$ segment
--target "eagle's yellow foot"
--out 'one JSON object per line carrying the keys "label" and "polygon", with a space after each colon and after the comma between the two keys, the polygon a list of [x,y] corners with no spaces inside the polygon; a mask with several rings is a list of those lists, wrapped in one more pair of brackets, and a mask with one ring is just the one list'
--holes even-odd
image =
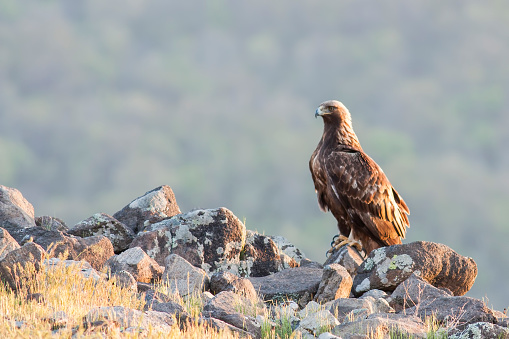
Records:
{"label": "eagle's yellow foot", "polygon": [[338,250],[343,246],[347,245],[351,246],[355,248],[360,252],[362,251],[362,246],[360,242],[356,240],[354,240],[342,235],[336,235],[331,243],[331,248],[327,251],[327,255],[328,255]]}

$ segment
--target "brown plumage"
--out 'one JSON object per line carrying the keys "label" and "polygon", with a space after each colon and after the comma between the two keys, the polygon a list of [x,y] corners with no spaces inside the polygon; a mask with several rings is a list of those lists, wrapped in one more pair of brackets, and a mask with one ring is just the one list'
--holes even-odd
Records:
{"label": "brown plumage", "polygon": [[321,103],[314,116],[322,116],[324,123],[324,130],[321,140],[312,155],[309,164],[317,195],[319,206],[324,212],[331,211],[337,221],[340,234],[354,241],[359,241],[367,254],[379,247],[402,243],[400,239],[405,237],[406,229],[409,225],[408,217],[409,209],[401,197],[392,186],[381,168],[368,155],[364,153],[357,137],[353,130],[349,111],[343,104],[334,100]]}

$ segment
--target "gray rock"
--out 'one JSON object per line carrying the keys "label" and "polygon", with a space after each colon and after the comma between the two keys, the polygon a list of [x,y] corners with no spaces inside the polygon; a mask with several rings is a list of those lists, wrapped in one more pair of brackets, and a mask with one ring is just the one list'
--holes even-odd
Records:
{"label": "gray rock", "polygon": [[217,331],[221,331],[226,334],[230,332],[233,334],[237,334],[240,338],[251,337],[250,333],[232,325],[225,322],[221,320],[213,318],[209,318],[205,317],[206,318],[200,318],[199,323],[200,324],[206,324]]}
{"label": "gray rock", "polygon": [[[172,227],[168,226],[160,225],[157,229],[150,231],[146,231],[138,233],[130,245],[131,248],[136,247],[140,247],[152,258],[160,265],[164,266],[164,262],[167,256],[172,253],[172,246],[174,245],[172,241],[173,237],[172,234]],[[173,232],[175,234],[177,232]]]}
{"label": "gray rock", "polygon": [[438,289],[416,275],[412,274],[411,276],[397,287],[391,295],[390,304],[398,311],[402,310],[402,309],[414,306],[422,301],[430,299],[435,299],[441,297],[445,297],[452,296],[452,293],[442,289]]}
{"label": "gray rock", "polygon": [[251,335],[258,338],[261,336],[261,324],[257,322],[255,318],[258,314],[262,314],[265,310],[262,304],[254,303],[246,298],[232,292],[225,291],[218,294],[209,302],[204,306],[203,312],[203,316],[207,318],[216,318],[243,330],[248,332]]}
{"label": "gray rock", "polygon": [[34,243],[27,243],[20,248],[10,251],[0,262],[0,280],[3,280],[8,283],[9,287],[14,290],[25,283],[27,279],[31,279],[30,275],[23,274],[28,264],[33,265],[35,272],[39,272],[46,253],[41,246]]}
{"label": "gray rock", "polygon": [[365,308],[360,308],[362,309],[355,309],[351,311],[347,314],[345,316],[343,319],[342,323],[351,322],[360,320],[365,319],[370,315],[370,310],[369,310]]}
{"label": "gray rock", "polygon": [[2,228],[0,228],[0,261],[11,251],[20,248],[19,244],[16,241],[9,233],[8,231]]}
{"label": "gray rock", "polygon": [[397,286],[408,278],[414,272],[434,286],[440,288],[444,287],[450,289],[454,295],[463,295],[471,288],[477,275],[477,266],[473,259],[462,256],[443,244],[419,241],[413,243],[383,247],[372,251],[359,268],[353,284],[352,292],[356,297],[371,289],[380,289],[386,291],[393,291]]}
{"label": "gray rock", "polygon": [[111,307],[96,307],[90,310],[84,318],[84,323],[93,323],[99,321],[115,322],[124,328],[134,328],[138,330],[143,330],[147,331],[151,328],[157,331],[170,331],[172,326],[175,324],[175,320],[168,314],[163,312],[151,311],[142,312],[137,310],[127,308],[120,306],[115,306]]}
{"label": "gray rock", "polygon": [[167,284],[174,293],[178,291],[179,295],[184,296],[194,293],[200,293],[208,288],[210,280],[207,274],[203,269],[195,267],[183,258],[175,254],[171,254],[166,259],[164,273],[162,277],[162,281]]}
{"label": "gray rock", "polygon": [[164,267],[162,267],[145,253],[140,247],[136,247],[127,250],[118,255],[112,257],[104,264],[110,267],[111,274],[125,270],[132,274],[134,278],[138,281],[146,283],[150,283],[155,280],[160,279],[164,270]]}
{"label": "gray rock", "polygon": [[339,250],[335,251],[329,255],[324,263],[324,266],[335,263],[340,265],[344,267],[350,274],[353,278],[357,274],[357,270],[364,260],[363,254],[362,254],[356,249],[350,246],[343,246],[339,248]]}
{"label": "gray rock", "polygon": [[216,272],[211,276],[210,283],[210,288],[212,293],[217,294],[223,291],[231,291],[235,293],[239,293],[249,299],[254,300],[257,298],[257,293],[252,284],[249,280],[245,278],[241,278],[229,272]]}
{"label": "gray rock", "polygon": [[36,243],[43,247],[50,257],[57,257],[67,253],[66,258],[75,258],[74,247],[76,241],[63,232],[56,230],[47,230],[39,226],[21,229],[16,232],[14,237],[20,245],[30,242]]}
{"label": "gray rock", "polygon": [[485,304],[480,300],[463,296],[457,296],[453,297],[442,297],[434,299],[428,299],[423,301],[416,306],[406,309],[405,313],[418,316],[423,320],[432,315],[438,322],[453,321],[459,325],[455,326],[459,329],[463,329],[468,324],[472,324],[478,322],[496,323],[497,320],[491,309],[487,308]]}
{"label": "gray rock", "polygon": [[270,237],[248,230],[246,234],[246,241],[243,250],[243,255],[246,266],[246,275],[252,277],[262,277],[282,270],[286,268],[291,268],[299,266],[296,261],[290,258],[288,261],[282,257],[279,249],[272,239]]}
{"label": "gray rock", "polygon": [[280,253],[283,253],[287,255],[291,258],[298,264],[300,264],[301,260],[306,258],[304,253],[289,241],[289,240],[282,236],[270,236],[268,237],[272,240],[279,250]]}
{"label": "gray rock", "polygon": [[409,337],[414,338],[427,338],[427,327],[419,318],[397,314],[371,314],[366,319],[362,319],[355,321],[341,324],[337,326],[330,332],[333,334],[343,337],[347,337],[350,335],[355,335],[385,338],[391,333],[396,334],[398,338],[400,337],[405,338]]}
{"label": "gray rock", "polygon": [[260,277],[255,277],[249,278],[255,289],[264,300],[271,300],[279,302],[283,302],[289,300],[297,301],[306,295],[315,295],[321,280],[322,273],[322,269],[303,267],[298,267],[296,268],[287,269],[268,276]]}
{"label": "gray rock", "polygon": [[341,337],[339,337],[330,333],[331,332],[323,332],[325,333],[321,333],[318,337],[318,339],[341,339]]}
{"label": "gray rock", "polygon": [[122,271],[116,272],[112,274],[112,278],[116,279],[115,280],[116,285],[120,287],[120,288],[127,289],[132,291],[137,292],[138,289],[136,280],[130,272],[123,270]]}
{"label": "gray rock", "polygon": [[102,235],[110,239],[116,254],[120,253],[128,248],[134,238],[134,234],[132,230],[122,223],[114,218],[104,213],[98,213],[80,222],[70,229],[69,229],[67,233],[85,238],[91,236]]}
{"label": "gray rock", "polygon": [[490,323],[484,322],[476,322],[478,323],[469,324],[464,330],[460,331],[450,331],[448,338],[451,339],[473,339],[492,338],[496,338],[505,339],[509,338],[509,329],[507,328]]}
{"label": "gray rock", "polygon": [[123,223],[135,233],[137,233],[145,229],[145,227],[181,213],[180,209],[177,203],[172,189],[167,184],[156,188],[135,199],[121,210],[115,213],[113,217]]}
{"label": "gray rock", "polygon": [[315,261],[310,260],[310,259],[305,258],[301,260],[300,263],[299,267],[306,267],[323,269],[324,266],[321,264]]}
{"label": "gray rock", "polygon": [[315,299],[318,303],[322,303],[341,298],[348,298],[351,290],[353,281],[348,271],[342,266],[338,264],[331,264],[324,267],[322,277]]}
{"label": "gray rock", "polygon": [[190,262],[193,266],[200,267],[208,273],[219,271],[230,271],[237,274],[245,269],[240,266],[240,255],[246,239],[246,230],[244,225],[232,212],[225,208],[196,210],[167,219],[149,226],[146,231],[153,231],[161,229],[170,230],[171,239],[167,236],[171,244],[171,254],[177,254]]}
{"label": "gray rock", "polygon": [[34,208],[22,195],[17,189],[7,187],[0,185],[0,227],[5,229],[16,239],[15,235],[17,231],[24,228],[35,227],[34,212]]}
{"label": "gray rock", "polygon": [[342,299],[338,299],[331,302],[326,303],[324,306],[329,309],[332,314],[339,319],[343,318],[352,311],[358,309],[367,309],[369,314],[373,313],[373,308],[374,299],[370,298],[361,299],[349,298],[344,298]]}
{"label": "gray rock", "polygon": [[73,250],[70,256],[72,260],[83,260],[89,263],[95,270],[100,271],[102,270],[107,260],[113,256],[114,256],[114,249],[110,240],[104,236],[98,235],[85,238],[80,238],[78,237],[74,238]]}
{"label": "gray rock", "polygon": [[297,329],[306,330],[314,335],[318,335],[324,329],[331,329],[336,326],[340,324],[338,320],[327,310],[320,310],[322,311],[315,312],[310,314],[301,320]]}
{"label": "gray rock", "polygon": [[92,267],[88,262],[82,261],[66,260],[62,260],[58,258],[50,258],[44,260],[44,268],[47,270],[51,270],[61,266],[66,267],[75,266],[77,273],[84,277],[85,279],[92,278],[97,281],[100,280],[104,280],[107,278],[106,274],[99,272],[92,268]]}
{"label": "gray rock", "polygon": [[389,296],[386,292],[381,290],[375,289],[371,290],[370,290],[363,294],[360,298],[362,298],[371,297],[375,299],[382,298],[388,298]]}
{"label": "gray rock", "polygon": [[37,226],[50,231],[60,231],[65,232],[69,229],[68,228],[64,221],[58,218],[49,216],[40,216],[35,218],[35,222],[36,226]]}

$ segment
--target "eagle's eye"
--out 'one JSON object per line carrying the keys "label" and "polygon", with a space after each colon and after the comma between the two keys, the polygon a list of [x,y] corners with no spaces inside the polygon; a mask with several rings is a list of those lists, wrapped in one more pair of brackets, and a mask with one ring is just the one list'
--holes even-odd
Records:
{"label": "eagle's eye", "polygon": [[336,111],[336,107],[334,106],[329,106],[328,109],[331,113],[332,112]]}

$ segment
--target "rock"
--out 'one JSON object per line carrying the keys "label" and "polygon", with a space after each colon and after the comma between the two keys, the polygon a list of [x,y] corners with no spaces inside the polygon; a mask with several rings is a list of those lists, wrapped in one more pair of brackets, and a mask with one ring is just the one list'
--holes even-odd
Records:
{"label": "rock", "polygon": [[203,269],[195,267],[183,258],[177,255],[171,254],[166,258],[165,269],[162,277],[162,281],[167,284],[174,294],[177,292],[182,296],[194,293],[200,293],[208,288],[210,280],[207,274]]}
{"label": "rock", "polygon": [[344,299],[339,299],[329,302],[324,305],[336,318],[341,319],[343,318],[352,311],[358,309],[367,309],[369,314],[373,313],[373,308],[374,299],[370,298],[361,299],[349,298],[342,298]]}
{"label": "rock", "polygon": [[15,250],[20,248],[20,246],[16,241],[9,233],[8,231],[2,228],[0,228],[0,261],[11,251]]}
{"label": "rock", "polygon": [[471,288],[477,275],[477,266],[473,259],[462,256],[443,244],[419,241],[413,243],[383,247],[372,251],[360,267],[354,279],[352,292],[356,297],[371,289],[380,289],[386,291],[393,291],[397,286],[408,278],[414,272],[432,285],[439,288],[446,287],[455,295],[463,295]]}
{"label": "rock", "polygon": [[24,273],[28,264],[33,265],[35,270],[34,273],[39,272],[46,253],[42,247],[34,243],[27,243],[20,248],[10,251],[0,262],[0,280],[3,280],[8,283],[9,287],[16,291],[18,287],[24,284],[26,280],[32,279],[32,276]]}
{"label": "rock", "polygon": [[120,306],[114,306],[112,307],[96,307],[90,310],[84,318],[84,323],[93,323],[99,321],[115,322],[125,329],[132,328],[139,330],[147,330],[150,328],[157,331],[165,331],[169,332],[176,321],[168,314],[163,312],[151,311],[142,312],[137,310],[127,308]]}
{"label": "rock", "polygon": [[281,256],[279,249],[270,237],[248,230],[246,234],[246,242],[243,251],[243,256],[246,263],[246,275],[252,277],[262,277],[282,270],[286,268],[297,267],[298,265],[292,258],[289,262],[285,262]]}
{"label": "rock", "polygon": [[216,272],[211,276],[210,283],[210,288],[212,293],[217,294],[223,291],[231,291],[242,295],[251,300],[255,300],[257,298],[257,294],[255,289],[251,282],[245,278],[241,278],[229,272]]}
{"label": "rock", "polygon": [[306,267],[323,269],[324,266],[321,264],[315,261],[310,260],[310,259],[305,258],[300,261],[300,267]]}
{"label": "rock", "polygon": [[303,309],[298,312],[298,316],[301,318],[304,318],[311,314],[315,313],[323,309],[321,305],[314,301],[310,301]]}
{"label": "rock", "polygon": [[120,253],[128,248],[134,238],[134,234],[132,230],[122,223],[114,218],[104,213],[98,213],[80,222],[70,229],[69,229],[67,233],[85,238],[91,236],[102,235],[110,239],[116,254]]}
{"label": "rock", "polygon": [[328,330],[340,324],[338,320],[327,310],[322,310],[317,312],[312,313],[302,319],[297,330],[302,329],[306,330],[314,335],[317,335],[325,329]]}
{"label": "rock", "polygon": [[181,213],[173,192],[169,186],[164,185],[156,188],[133,200],[129,205],[125,206],[122,210],[115,213],[113,217],[121,222],[131,229],[135,234],[143,230],[147,226]]}
{"label": "rock", "polygon": [[43,294],[41,293],[28,293],[25,300],[27,301],[25,302],[30,302],[34,301],[41,304],[46,302],[46,300]]}
{"label": "rock", "polygon": [[322,303],[341,298],[348,298],[352,287],[353,280],[347,270],[342,266],[338,264],[331,264],[324,267],[322,277],[315,299],[318,303]]}
{"label": "rock", "polygon": [[88,262],[82,261],[66,260],[62,260],[57,258],[44,259],[44,266],[46,270],[54,269],[60,266],[68,267],[73,266],[79,269],[78,273],[84,277],[85,279],[92,278],[96,281],[100,280],[104,280],[108,277],[103,273],[101,273],[92,268],[92,267]]}
{"label": "rock", "polygon": [[67,253],[66,258],[70,258],[75,257],[74,249],[74,245],[76,241],[60,231],[54,230],[47,230],[38,226],[36,227],[26,228],[16,231],[15,238],[21,246],[22,245],[29,242],[33,242],[42,246],[50,257],[57,257]]}
{"label": "rock", "polygon": [[350,246],[343,246],[339,248],[339,250],[335,251],[328,256],[324,264],[324,266],[335,263],[339,264],[345,268],[350,274],[353,278],[357,274],[357,270],[364,260],[363,256],[354,248]]}
{"label": "rock", "polygon": [[341,339],[341,337],[339,337],[330,333],[331,332],[323,332],[325,333],[321,333],[318,337],[318,339]]}
{"label": "rock", "polygon": [[40,216],[35,218],[35,222],[36,226],[40,227],[49,231],[58,231],[65,232],[69,229],[68,228],[64,221],[58,218],[49,216]]}
{"label": "rock", "polygon": [[83,238],[75,238],[76,242],[74,244],[71,259],[76,260],[83,260],[89,263],[95,270],[100,271],[102,270],[107,260],[113,256],[114,256],[114,249],[110,240],[107,237],[100,235]]}
{"label": "rock", "polygon": [[170,230],[171,238],[171,253],[179,255],[188,261],[194,266],[202,268],[208,273],[212,273],[218,271],[230,271],[237,274],[242,270],[240,266],[240,255],[245,243],[246,234],[246,230],[244,225],[232,212],[225,208],[217,208],[219,209],[195,210],[184,214],[180,214],[150,226],[146,231],[154,231],[160,229]]}
{"label": "rock", "polygon": [[209,302],[204,306],[203,312],[203,316],[209,318],[213,318],[221,320],[229,324],[248,332],[252,336],[259,338],[261,335],[261,324],[256,321],[255,317],[265,311],[262,304],[256,304],[249,300],[237,294],[227,291],[225,291],[218,294]]}
{"label": "rock", "polygon": [[127,250],[118,255],[113,256],[105,263],[110,269],[112,274],[124,270],[132,274],[137,281],[148,283],[161,278],[164,268],[162,267],[145,253],[140,247],[136,247]]}
{"label": "rock", "polygon": [[414,338],[427,338],[427,327],[419,318],[396,314],[371,314],[366,319],[345,323],[337,326],[329,332],[342,337],[346,337],[349,335],[357,335],[381,338],[388,337],[390,332],[398,338],[405,338],[409,337]]}
{"label": "rock", "polygon": [[35,227],[34,212],[34,208],[22,195],[17,189],[7,187],[0,185],[0,226],[8,231],[14,238],[17,231],[24,228]]}
{"label": "rock", "polygon": [[241,329],[225,322],[221,320],[213,318],[200,318],[199,324],[206,324],[217,331],[224,331],[222,332],[226,334],[229,332],[236,334],[241,338],[244,338],[250,336],[248,332]]}
{"label": "rock", "polygon": [[50,323],[51,325],[51,329],[54,331],[60,328],[63,328],[67,326],[69,322],[69,317],[66,312],[62,311],[57,311],[52,314],[50,318],[44,319],[46,321]]}
{"label": "rock", "polygon": [[406,309],[405,313],[418,316],[423,320],[432,315],[438,322],[453,321],[459,325],[455,326],[459,329],[463,329],[468,324],[472,324],[478,322],[496,323],[497,320],[491,309],[487,308],[485,304],[480,300],[463,296],[455,296],[451,297],[441,297],[434,299],[429,299],[425,300],[413,307]]}
{"label": "rock", "polygon": [[172,234],[172,227],[168,226],[160,225],[157,229],[150,231],[146,231],[138,233],[130,245],[131,248],[136,247],[140,247],[152,258],[160,265],[164,266],[164,262],[167,256],[171,254],[172,252],[173,239]]}
{"label": "rock", "polygon": [[116,279],[115,280],[116,285],[123,289],[127,289],[132,291],[136,293],[138,289],[136,280],[130,272],[123,270],[122,271],[116,272],[112,274],[112,278]]}
{"label": "rock", "polygon": [[362,309],[355,309],[346,314],[342,322],[343,323],[351,322],[360,320],[365,319],[370,315],[370,310],[369,310],[365,308],[360,308]]}
{"label": "rock", "polygon": [[372,297],[372,298],[376,299],[380,298],[384,298],[384,299],[389,297],[389,295],[384,291],[376,289],[375,289],[368,291],[361,296],[360,298]]}
{"label": "rock", "polygon": [[452,296],[452,293],[445,290],[436,288],[425,281],[415,274],[412,274],[411,276],[397,287],[391,295],[390,303],[397,311],[414,306],[422,301],[430,299],[435,299],[441,297],[445,297]]}
{"label": "rock", "polygon": [[270,300],[280,302],[291,300],[297,301],[306,295],[315,295],[321,280],[322,273],[322,269],[303,267],[297,267],[284,270],[268,276],[260,277],[255,277],[249,278],[255,289],[264,300]]}
{"label": "rock", "polygon": [[280,253],[283,253],[287,255],[292,259],[298,264],[300,264],[301,260],[306,258],[305,257],[304,253],[300,250],[287,239],[285,237],[281,236],[270,236],[268,237],[272,240],[279,250]]}
{"label": "rock", "polygon": [[185,311],[184,307],[177,303],[173,301],[161,302],[154,301],[151,305],[151,310],[166,313],[173,316],[180,322],[185,322],[191,319],[191,316]]}
{"label": "rock", "polygon": [[478,323],[469,324],[463,331],[449,332],[448,339],[467,339],[490,338],[496,338],[505,339],[509,338],[509,329],[507,328],[490,323],[484,322],[476,322]]}

